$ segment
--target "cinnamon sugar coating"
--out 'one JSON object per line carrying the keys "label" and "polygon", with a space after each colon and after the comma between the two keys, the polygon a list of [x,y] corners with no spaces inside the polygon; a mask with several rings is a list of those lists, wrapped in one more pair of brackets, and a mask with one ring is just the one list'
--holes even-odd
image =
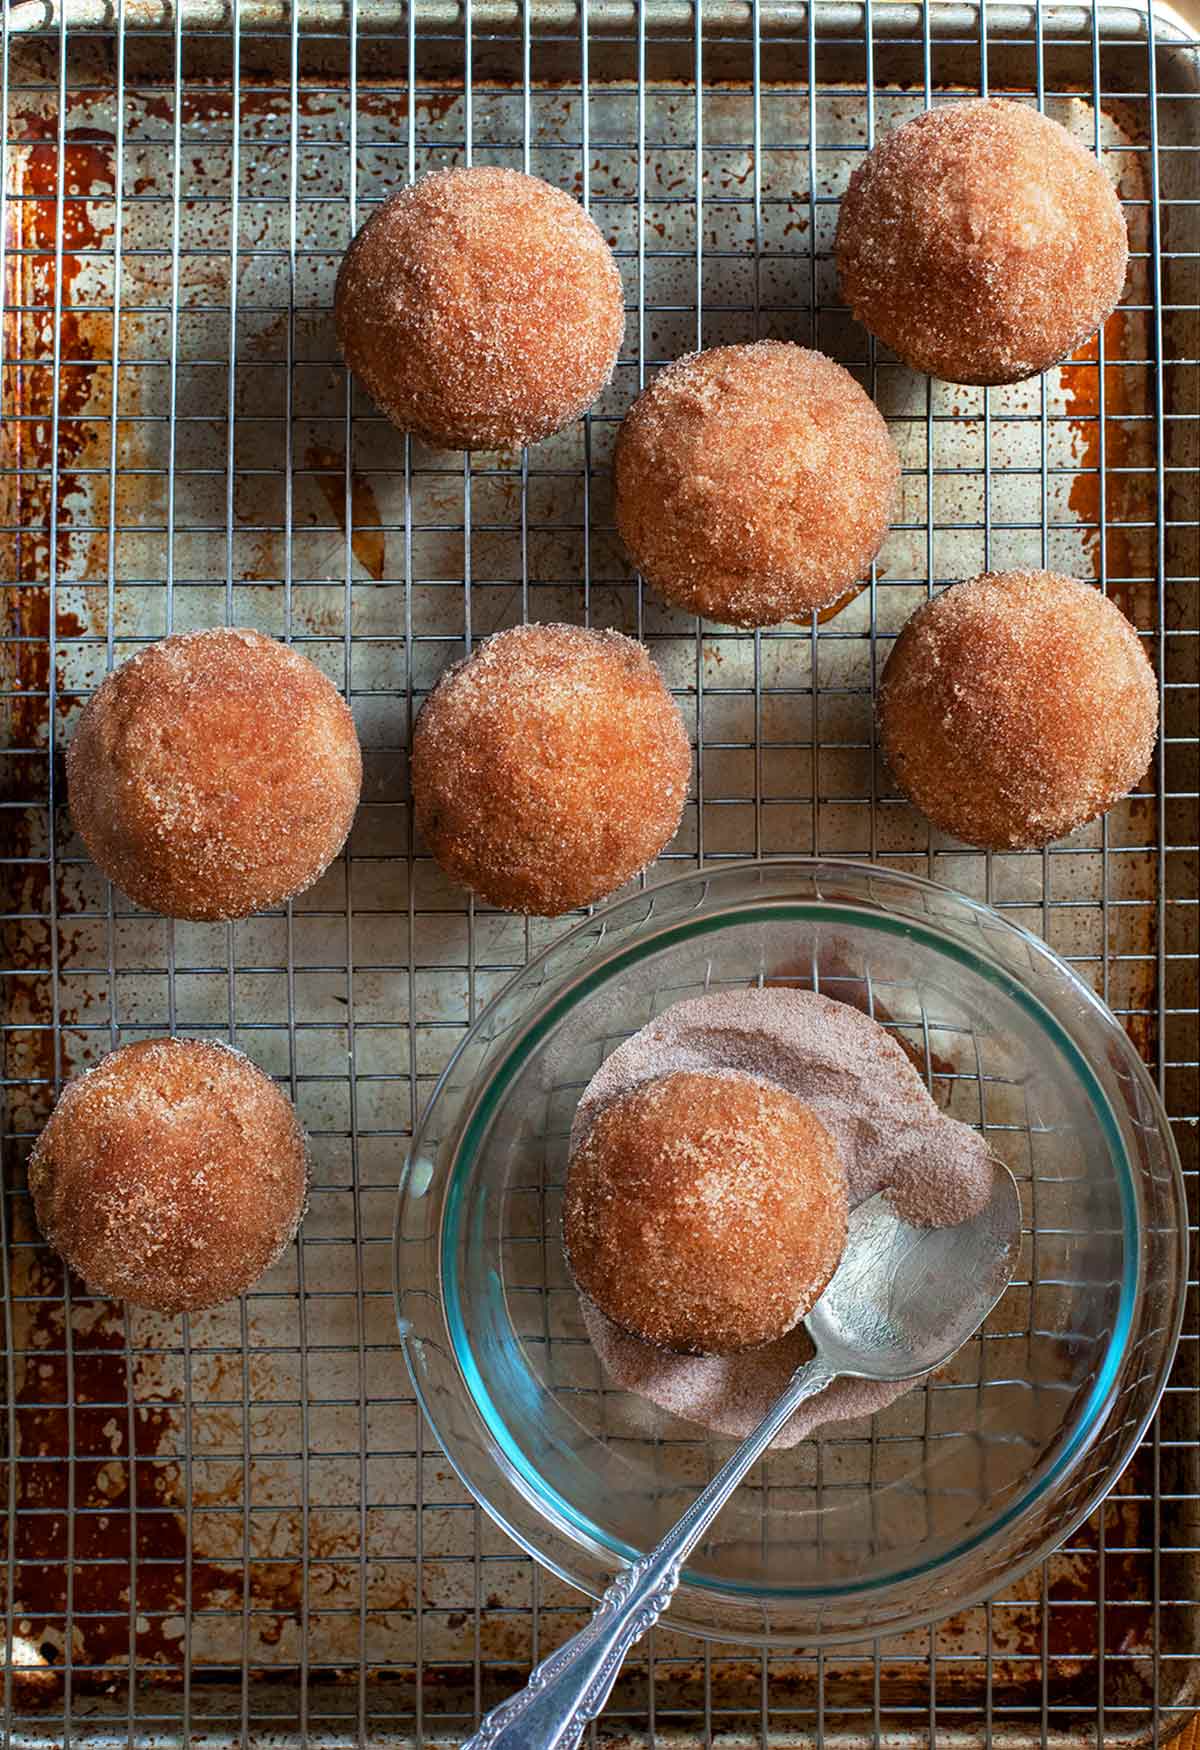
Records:
{"label": "cinnamon sugar coating", "polygon": [[733,1071],[679,1072],[643,1084],[603,1107],[570,1159],[564,1200],[563,1231],[568,1261],[580,1290],[609,1318],[644,1342],[685,1354],[727,1354],[774,1342],[793,1328],[818,1299],[836,1268],[846,1241],[847,1179],[836,1145],[813,1111],[784,1089]]}
{"label": "cinnamon sugar coating", "polygon": [[420,713],[413,737],[411,772],[416,821],[430,849],[446,872],[496,907],[551,917],[599,899],[620,887],[655,858],[678,829],[690,778],[690,750],[680,713],[644,647],[618,633],[557,624],[534,625],[502,631],[444,674]]}
{"label": "cinnamon sugar coating", "polygon": [[867,572],[887,533],[898,489],[900,467],[884,419],[858,383],[839,364],[819,353],[774,340],[718,347],[684,357],[661,371],[630,409],[621,427],[614,460],[616,521],[638,570],[674,605],[719,622],[750,627],[777,624],[831,604]]}
{"label": "cinnamon sugar coating", "polygon": [[391,422],[442,448],[505,449],[535,443],[581,415],[609,381],[625,331],[622,280],[611,250],[589,215],[566,193],[537,178],[507,168],[477,166],[436,171],[392,196],[360,229],[342,262],[335,294],[335,325],[347,363]]}
{"label": "cinnamon sugar coating", "polygon": [[1041,570],[988,574],[951,587],[917,610],[903,629],[888,659],[879,689],[878,716],[882,748],[899,787],[939,829],[969,843],[996,849],[1041,847],[1097,817],[1131,789],[1145,773],[1153,753],[1158,726],[1157,683],[1139,638],[1119,608],[1092,585]]}
{"label": "cinnamon sugar coating", "polygon": [[96,863],[135,903],[177,919],[238,919],[280,904],[316,881],[340,850],[352,824],[361,786],[362,760],[351,713],[336,687],[298,651],[250,629],[221,628],[173,636],[144,649],[109,676],[84,708],[66,754],[71,819]]}
{"label": "cinnamon sugar coating", "polygon": [[298,1230],[305,1206],[309,1170],[305,1142],[291,1103],[271,1079],[239,1052],[213,1040],[166,1038],[138,1042],[114,1051],[65,1088],[30,1157],[29,1184],[39,1224],[48,1242],[96,1293],[171,1313],[212,1307],[243,1292],[274,1262]]}
{"label": "cinnamon sugar coating", "polygon": [[967,384],[1005,384],[1036,375],[1070,354],[1105,321],[1121,297],[1128,258],[1126,226],[1119,202],[1102,164],[1060,125],[1027,104],[997,98],[954,103],[925,113],[885,136],[854,171],[841,205],[835,249],[842,294],[858,320],[910,365],[940,379]]}
{"label": "cinnamon sugar coating", "polygon": [[[920,1225],[948,1225],[970,1218],[985,1205],[993,1177],[985,1139],[938,1109],[898,1039],[861,1011],[812,991],[784,988],[719,990],[674,1004],[620,1044],[606,1059],[583,1093],[572,1125],[571,1148],[578,1152],[601,1112],[636,1090],[678,1072],[733,1072],[772,1083],[811,1109],[834,1141],[847,1174],[850,1207],[886,1188],[905,1219]],[[581,1295],[583,1321],[606,1373],[619,1388],[640,1394],[667,1412],[741,1439],[757,1425],[813,1348],[802,1325],[764,1347],[720,1356],[689,1356],[665,1350],[631,1336]],[[843,1378],[798,1410],[774,1444],[792,1446],[821,1421],[872,1414],[908,1388]]]}

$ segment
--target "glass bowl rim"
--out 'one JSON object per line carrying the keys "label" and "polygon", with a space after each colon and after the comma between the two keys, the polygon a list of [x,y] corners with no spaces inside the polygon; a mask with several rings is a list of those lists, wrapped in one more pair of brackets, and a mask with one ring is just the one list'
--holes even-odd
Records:
{"label": "glass bowl rim", "polygon": [[[1148,1101],[1170,1181],[1170,1200],[1179,1212],[1186,1208],[1182,1172],[1170,1125],[1147,1067],[1108,1006],[1045,941],[983,903],[935,881],[865,861],[832,858],[738,859],[690,871],[600,907],[525,963],[482,1010],[440,1073],[413,1136],[399,1186],[393,1248],[393,1291],[401,1343],[418,1401],[445,1455],[472,1496],[522,1549],[569,1584],[598,1594],[530,1535],[513,1525],[445,1439],[409,1345],[409,1322],[402,1310],[401,1219],[411,1163],[418,1158],[430,1118],[459,1061],[513,991],[573,943],[622,910],[681,887],[756,873],[809,878],[820,872],[947,899],[1019,941],[1061,975],[1117,1041],[1123,1064]],[[825,1587],[763,1587],[740,1581],[723,1585],[685,1570],[682,1581],[714,1603],[847,1604],[953,1568],[998,1539],[1073,1473],[1102,1428],[1144,1288],[1141,1253],[1144,1228],[1131,1160],[1108,1100],[1083,1049],[1018,976],[939,933],[936,914],[924,925],[882,910],[871,917],[864,894],[859,921],[890,935],[916,933],[938,952],[949,952],[1001,986],[1062,1049],[1103,1125],[1117,1169],[1126,1253],[1119,1308],[1096,1383],[1070,1442],[1029,1490],[976,1533],[923,1563],[865,1581]],[[460,1124],[454,1174],[442,1189],[436,1244],[439,1306],[463,1397],[487,1438],[487,1460],[548,1527],[611,1567],[644,1553],[601,1531],[526,1466],[497,1413],[485,1411],[465,1367],[453,1327],[464,1328],[447,1259],[461,1192],[460,1164],[475,1158],[469,1137],[551,1026],[600,980],[699,932],[752,922],[752,911],[788,915],[789,908],[835,907],[837,902],[772,894],[712,909],[707,896],[690,917],[681,916],[647,941],[634,940],[595,968],[567,966],[543,991],[481,1086],[471,1087],[467,1118]],[[1037,1547],[990,1578],[979,1592],[954,1599],[953,1610],[962,1610],[1018,1577],[1062,1543],[1111,1490],[1134,1453],[1160,1402],[1181,1333],[1186,1297],[1186,1227],[1177,1222],[1177,1282],[1174,1313],[1145,1413],[1123,1441],[1119,1463],[1104,1472],[1069,1519],[1060,1521]],[[922,1625],[940,1612],[921,1610],[862,1631],[867,1638]],[[689,1622],[679,1627],[704,1639],[728,1640],[728,1633]],[[848,1636],[808,1636],[813,1644]]]}

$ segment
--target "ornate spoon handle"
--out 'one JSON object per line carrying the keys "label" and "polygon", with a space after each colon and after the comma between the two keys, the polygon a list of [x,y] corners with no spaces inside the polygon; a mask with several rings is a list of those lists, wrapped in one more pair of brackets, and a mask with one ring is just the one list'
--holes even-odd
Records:
{"label": "ornate spoon handle", "polygon": [[526,1689],[502,1703],[487,1716],[462,1750],[573,1750],[587,1724],[600,1713],[611,1692],[627,1652],[665,1611],[677,1586],[684,1561],[742,1479],[801,1403],[826,1388],[836,1375],[819,1355],[797,1371],[787,1390],[653,1551],[620,1573],[603,1596],[588,1624],[533,1671]]}

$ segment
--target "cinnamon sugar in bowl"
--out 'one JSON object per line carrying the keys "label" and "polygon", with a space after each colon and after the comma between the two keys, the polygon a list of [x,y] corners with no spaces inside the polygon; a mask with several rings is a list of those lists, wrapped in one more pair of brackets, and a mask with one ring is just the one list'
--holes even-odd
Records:
{"label": "cinnamon sugar in bowl", "polygon": [[[865,864],[780,860],[693,872],[602,909],[534,958],[478,1019],[444,1072],[417,1131],[399,1192],[394,1276],[402,1341],[423,1408],[461,1478],[508,1534],[557,1574],[597,1596],[619,1567],[654,1544],[722,1464],[736,1431],[716,1410],[770,1391],[777,1346],[674,1358],[692,1372],[663,1384],[663,1349],[616,1356],[573,1280],[562,1240],[562,1194],[576,1116],[641,1073],[737,1069],[793,1089],[861,1162],[888,1158],[872,1130],[886,1110],[903,1147],[936,1147],[939,1174],[983,1148],[1003,1159],[1020,1182],[1026,1228],[1016,1278],[982,1330],[941,1372],[888,1403],[846,1400],[769,1453],[690,1562],[666,1621],[707,1636],[804,1646],[893,1633],[963,1607],[1013,1581],[1090,1512],[1127,1463],[1158,1401],[1178,1336],[1186,1274],[1184,1190],[1167,1123],[1144,1067],[1113,1015],[1047,946],[984,907],[923,880]],[[873,1103],[843,1070],[854,1038],[912,1097]],[[802,1360],[807,1340],[801,1324],[783,1338]],[[954,1195],[932,1217],[953,1220]],[[852,1201],[866,1181],[849,1172]]]}

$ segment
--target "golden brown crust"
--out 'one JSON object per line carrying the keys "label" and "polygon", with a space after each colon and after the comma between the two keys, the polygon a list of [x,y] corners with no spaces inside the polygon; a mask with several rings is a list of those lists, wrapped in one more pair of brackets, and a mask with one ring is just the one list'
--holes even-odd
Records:
{"label": "golden brown crust", "polygon": [[1156,679],[1135,631],[1117,606],[1091,585],[1039,570],[985,575],[954,586],[916,610],[889,655],[879,690],[878,713],[882,749],[900,788],[937,827],[966,842],[995,849],[1041,847],[1101,814],[1139,781],[1153,756],[1158,720]]}
{"label": "golden brown crust", "polygon": [[970,384],[1010,384],[1043,371],[1069,354],[1108,318],[1123,290],[1128,254],[1125,222],[1113,186],[1098,160],[1057,123],[1026,104],[996,98],[954,103],[919,116],[882,139],[854,172],[841,205],[835,248],[842,295],[859,321],[913,367],[948,381]]}
{"label": "golden brown crust", "polygon": [[432,853],[447,872],[493,905],[548,917],[593,902],[614,891],[652,861],[676,832],[689,786],[690,749],[679,711],[644,647],[619,634],[554,624],[522,626],[500,633],[443,676],[421,712],[412,739],[412,785],[417,824]]}
{"label": "golden brown crust", "polygon": [[110,675],[83,710],[66,754],[71,820],[100,869],[139,905],[178,919],[242,918],[282,903],[317,880],[344,844],[358,803],[363,765],[351,712],[333,684],[296,650],[251,630],[222,628],[174,636],[146,648]]}
{"label": "golden brown crust", "polygon": [[273,1081],[241,1054],[215,1041],[167,1038],[137,1042],[117,1050],[65,1088],[29,1159],[29,1186],[43,1235],[94,1292],[170,1313],[212,1307],[243,1292],[273,1263],[299,1228],[309,1179],[305,1141],[291,1103]]}
{"label": "golden brown crust", "polygon": [[508,168],[478,166],[437,171],[393,195],[360,229],[341,264],[335,295],[335,322],[346,361],[391,422],[443,448],[504,449],[535,443],[581,415],[609,381],[625,329],[622,281],[613,254],[587,212],[561,189]]}
{"label": "golden brown crust", "polygon": [[806,615],[835,601],[867,572],[886,535],[898,488],[899,464],[882,416],[856,381],[834,360],[791,344],[766,340],[752,345],[718,347],[682,358],[662,371],[631,407],[620,430],[614,463],[617,526],[639,570],[670,602],[692,613],[733,625],[766,626]]}
{"label": "golden brown crust", "polygon": [[610,1319],[644,1341],[679,1353],[730,1354],[776,1340],[795,1326],[823,1292],[842,1255],[847,1225],[847,1178],[835,1143],[810,1108],[776,1085],[736,1071],[681,1071],[643,1083],[602,1107],[571,1156],[564,1199],[563,1232],[569,1265],[581,1291]]}

